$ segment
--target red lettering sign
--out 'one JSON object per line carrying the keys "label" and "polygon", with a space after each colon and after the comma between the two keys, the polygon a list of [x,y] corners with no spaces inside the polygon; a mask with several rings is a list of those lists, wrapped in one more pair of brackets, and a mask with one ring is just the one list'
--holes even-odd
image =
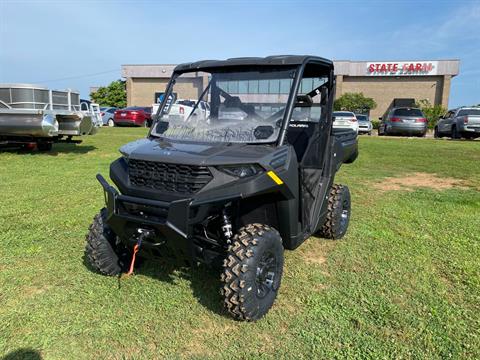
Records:
{"label": "red lettering sign", "polygon": [[429,75],[436,68],[436,63],[426,63],[396,62],[385,62],[381,63],[367,63],[367,73],[373,75],[386,76],[409,75]]}

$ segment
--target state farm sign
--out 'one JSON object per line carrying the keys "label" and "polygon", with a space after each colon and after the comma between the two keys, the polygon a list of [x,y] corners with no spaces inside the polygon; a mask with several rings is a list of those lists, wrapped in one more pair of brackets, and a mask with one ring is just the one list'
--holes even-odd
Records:
{"label": "state farm sign", "polygon": [[375,62],[367,63],[367,67],[366,71],[368,75],[373,76],[415,76],[436,75],[437,73],[438,61],[430,61],[428,62]]}

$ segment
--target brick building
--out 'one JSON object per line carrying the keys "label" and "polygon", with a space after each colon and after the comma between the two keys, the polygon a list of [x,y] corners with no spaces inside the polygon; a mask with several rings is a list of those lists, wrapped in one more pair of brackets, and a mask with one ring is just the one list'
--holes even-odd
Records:
{"label": "brick building", "polygon": [[[384,113],[394,98],[413,98],[417,100],[426,99],[433,104],[440,104],[447,108],[450,93],[451,79],[459,73],[459,60],[416,61],[334,61],[336,80],[336,96],[338,97],[347,92],[362,92],[365,96],[373,98],[377,104],[377,108],[371,111],[371,118],[376,118]],[[126,78],[127,92],[127,102],[129,106],[148,106],[155,102],[159,95],[164,92],[175,65],[122,65],[122,77]],[[192,73],[188,77],[182,76],[176,86],[179,98],[187,98],[194,99],[199,97],[202,86],[207,80],[206,78]]]}

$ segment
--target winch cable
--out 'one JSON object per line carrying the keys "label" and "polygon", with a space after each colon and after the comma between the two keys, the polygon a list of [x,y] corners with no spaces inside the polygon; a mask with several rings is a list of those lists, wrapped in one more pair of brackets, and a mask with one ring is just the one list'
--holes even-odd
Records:
{"label": "winch cable", "polygon": [[129,271],[126,274],[126,276],[128,276],[132,274],[134,270],[134,267],[136,258],[136,254],[139,250],[141,245],[141,239],[140,237],[133,249],[132,259],[130,265]]}
{"label": "winch cable", "polygon": [[140,234],[138,237],[137,242],[134,247],[133,250],[132,257],[130,265],[129,270],[128,272],[124,274],[125,277],[130,275],[133,274],[137,252],[139,251],[143,240],[151,236],[152,235],[151,231],[143,229],[137,229]]}

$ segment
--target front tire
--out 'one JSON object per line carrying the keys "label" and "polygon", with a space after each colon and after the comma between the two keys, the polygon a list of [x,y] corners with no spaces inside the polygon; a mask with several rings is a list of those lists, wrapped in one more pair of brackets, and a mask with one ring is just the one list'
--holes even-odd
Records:
{"label": "front tire", "polygon": [[107,124],[108,124],[109,127],[114,127],[115,125],[115,124],[113,120],[114,119],[109,119]]}
{"label": "front tire", "polygon": [[113,276],[117,275],[126,270],[128,254],[127,250],[121,243],[117,242],[117,237],[106,223],[107,211],[104,207],[94,218],[92,223],[89,228],[89,231],[86,237],[85,255],[88,262],[95,270],[104,275]]}
{"label": "front tire", "polygon": [[342,238],[345,234],[348,228],[351,210],[351,202],[350,193],[348,187],[343,185],[336,184],[332,186],[328,199],[327,215],[324,223],[318,233],[318,235],[324,238],[336,240]]}
{"label": "front tire", "polygon": [[284,250],[281,237],[277,230],[266,225],[258,224],[249,224],[238,231],[228,249],[221,277],[222,286],[221,293],[224,299],[224,307],[235,319],[243,321],[254,321],[259,319],[267,313],[273,304],[280,286],[283,269],[284,257]]}

